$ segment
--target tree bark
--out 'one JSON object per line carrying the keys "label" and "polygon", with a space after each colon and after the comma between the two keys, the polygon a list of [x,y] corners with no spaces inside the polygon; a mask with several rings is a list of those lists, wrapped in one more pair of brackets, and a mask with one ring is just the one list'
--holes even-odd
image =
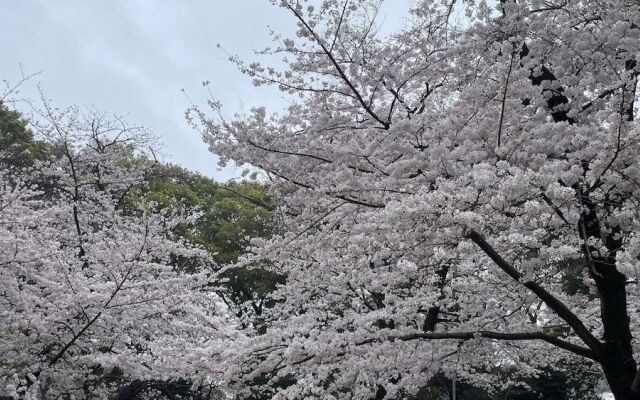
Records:
{"label": "tree bark", "polygon": [[[603,234],[597,214],[597,205],[591,199],[588,193],[584,192],[576,184],[576,193],[583,210],[578,226],[578,231],[584,242],[585,261],[591,277],[595,280],[601,304],[601,319],[604,329],[601,364],[611,390],[617,400],[640,400],[640,378],[633,355],[632,340],[629,315],[627,309],[626,284],[626,276],[616,269],[616,254],[622,244],[621,231],[615,228],[605,236]],[[569,103],[562,86],[554,84],[553,88],[542,89],[548,93],[547,106],[555,122],[565,122],[571,125],[578,122],[569,116],[567,110],[560,107]],[[633,121],[633,101],[635,97],[636,79],[635,73],[630,85],[623,90],[627,92],[621,108],[621,116],[628,121]],[[541,86],[543,81],[552,82],[558,80],[548,67],[542,66],[542,74],[536,77],[532,73],[529,78],[533,86]],[[587,244],[589,238],[602,239],[607,249],[607,254],[600,254],[597,249]],[[626,63],[625,70],[635,70],[635,61]],[[526,56],[530,51],[524,43],[521,52],[521,57]],[[585,163],[585,173],[588,169],[588,163]]]}
{"label": "tree bark", "polygon": [[[617,400],[640,400],[640,394],[637,387],[633,390],[634,383],[637,379],[637,366],[633,357],[632,338],[630,327],[630,319],[627,309],[626,284],[626,276],[618,271],[616,267],[616,259],[617,251],[623,243],[618,229],[614,229],[603,237],[596,211],[596,206],[587,195],[579,191],[580,201],[584,208],[579,224],[579,231],[585,243],[584,248],[586,262],[591,276],[594,280],[600,297],[601,311],[601,320],[604,328],[603,343],[603,355],[601,363],[608,383],[612,392]],[[608,252],[601,255],[597,249],[586,244],[589,238],[603,239]]]}

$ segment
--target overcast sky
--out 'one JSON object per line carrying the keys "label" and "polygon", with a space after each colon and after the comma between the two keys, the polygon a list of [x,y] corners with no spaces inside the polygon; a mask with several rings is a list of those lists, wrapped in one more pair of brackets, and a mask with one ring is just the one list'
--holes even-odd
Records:
{"label": "overcast sky", "polygon": [[[288,13],[264,0],[5,0],[0,9],[0,78],[13,83],[19,81],[22,73],[42,72],[22,86],[22,97],[39,98],[36,87],[38,82],[57,106],[88,105],[126,117],[131,122],[151,128],[163,140],[168,160],[224,181],[239,174],[230,168],[219,172],[214,157],[207,150],[199,135],[186,125],[184,114],[188,102],[181,88],[197,103],[206,98],[207,94],[201,82],[210,80],[210,87],[228,115],[258,105],[264,105],[271,109],[281,108],[286,102],[274,88],[255,87],[228,60],[227,52],[253,61],[253,51],[270,45],[269,29],[284,33],[295,30],[295,22]],[[381,13],[386,29],[393,29],[400,24],[411,0],[388,0]]]}

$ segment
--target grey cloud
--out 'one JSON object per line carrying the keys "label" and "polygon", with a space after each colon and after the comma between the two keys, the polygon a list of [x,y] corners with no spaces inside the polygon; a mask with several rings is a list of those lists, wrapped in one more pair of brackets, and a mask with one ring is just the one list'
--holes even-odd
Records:
{"label": "grey cloud", "polygon": [[[200,82],[210,80],[213,92],[225,107],[225,112],[230,114],[255,105],[265,104],[271,109],[280,109],[285,103],[281,95],[273,88],[256,88],[227,60],[228,54],[215,46],[219,42],[227,51],[252,60],[253,51],[270,45],[269,28],[290,34],[296,27],[292,17],[265,0],[84,0],[22,0],[4,3],[0,18],[0,51],[3,61],[0,65],[0,79],[19,80],[19,62],[26,72],[44,71],[37,79],[57,105],[86,104],[125,116],[133,122],[149,127],[162,137],[171,161],[223,181],[239,174],[232,169],[217,171],[215,160],[197,134],[187,126],[183,114],[189,103],[181,91],[183,87],[195,102],[203,102],[207,95]],[[37,99],[36,82],[28,82],[22,89],[25,96]],[[396,8],[387,6],[387,14]],[[399,0],[394,5],[409,1]]]}

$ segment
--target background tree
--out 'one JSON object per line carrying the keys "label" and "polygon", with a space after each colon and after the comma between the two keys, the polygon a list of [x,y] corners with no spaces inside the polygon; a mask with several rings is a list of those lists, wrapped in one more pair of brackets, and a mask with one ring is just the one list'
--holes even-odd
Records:
{"label": "background tree", "polygon": [[[153,173],[147,176],[146,183],[130,193],[125,202],[132,204],[154,202],[156,210],[170,214],[189,215],[194,217],[173,227],[171,232],[189,242],[206,250],[212,257],[204,263],[202,258],[175,257],[174,264],[177,269],[191,273],[210,269],[217,270],[224,268],[220,276],[220,282],[211,285],[211,289],[231,314],[241,322],[242,328],[264,332],[265,326],[261,316],[264,309],[276,306],[276,301],[269,296],[277,285],[285,282],[285,276],[265,270],[261,265],[234,265],[249,245],[250,238],[267,238],[277,231],[277,223],[272,212],[275,207],[266,185],[258,183],[240,182],[218,183],[211,179],[177,166],[159,163],[154,166]],[[160,384],[166,390],[169,386],[164,382],[137,382],[126,387],[121,399],[137,398]],[[270,399],[272,389],[265,390],[253,382],[243,388],[250,392],[249,399]],[[219,395],[218,391],[211,392],[207,387],[199,392]],[[184,390],[183,383],[175,387],[176,391]],[[190,393],[197,399],[197,393]],[[233,380],[241,380],[236,376]]]}
{"label": "background tree", "polygon": [[[12,176],[15,181],[4,180],[4,187],[11,192],[3,196],[10,204],[20,199],[22,219],[16,225],[56,226],[50,231],[48,240],[61,242],[64,230],[58,228],[56,219],[43,218],[41,213],[54,215],[57,206],[61,206],[63,216],[66,203],[79,205],[70,214],[77,213],[81,232],[83,217],[89,206],[123,216],[138,224],[150,215],[161,216],[162,228],[158,233],[174,244],[164,248],[164,262],[177,272],[193,274],[212,273],[235,261],[249,243],[249,237],[268,237],[276,228],[270,212],[274,207],[265,185],[254,183],[234,183],[220,184],[207,177],[155,159],[154,138],[147,132],[101,113],[89,112],[85,115],[78,109],[71,109],[58,116],[47,114],[48,108],[40,110],[45,120],[36,126],[40,139],[35,138],[26,121],[18,112],[3,108],[6,157],[2,170],[3,176]],[[130,374],[130,370],[119,365],[108,368],[96,362],[88,373],[79,375],[76,381],[78,386],[83,379],[83,396],[98,395],[101,390],[121,399],[163,398],[216,399],[223,395],[211,381],[199,382],[193,370],[185,369],[171,377],[160,377],[153,371],[145,378]],[[274,306],[267,296],[283,278],[259,268],[245,266],[227,269],[222,276],[223,284],[206,284],[208,296],[214,298],[215,308],[227,309],[227,314],[242,316],[246,324],[255,324],[263,307]],[[30,382],[17,374],[11,387],[17,387],[15,395],[26,395],[29,390],[38,390],[38,373]],[[69,395],[67,383],[54,383],[45,387],[45,395],[53,393],[50,385]],[[21,251],[33,251],[40,246],[26,240],[18,246]],[[202,287],[182,287],[181,298],[187,301],[194,294],[188,292]],[[89,201],[94,191],[103,195],[105,204]],[[72,363],[65,368],[78,374],[85,366]],[[77,187],[79,202],[69,202],[68,196],[74,196]],[[112,235],[116,235],[116,220],[109,222]],[[91,225],[91,230],[101,229],[97,218]],[[4,317],[8,318],[17,310],[10,308]],[[40,153],[27,153],[28,149],[42,149]],[[89,296],[101,296],[97,291],[91,289]],[[201,251],[184,250],[194,245]],[[86,253],[85,246],[77,248],[79,258],[81,249]],[[50,307],[64,307],[54,302]],[[5,366],[15,366],[13,360]],[[5,373],[10,374],[13,369],[8,368]],[[23,158],[31,154],[38,157]]]}
{"label": "background tree", "polygon": [[212,179],[174,165],[164,164],[157,164],[143,185],[139,186],[125,201],[136,203],[140,201],[144,203],[153,202],[157,211],[163,211],[169,214],[190,215],[190,219],[173,227],[171,232],[190,243],[206,250],[212,256],[209,265],[202,265],[202,259],[180,258],[174,260],[178,269],[188,272],[196,272],[205,268],[212,269],[226,268],[222,273],[223,285],[216,292],[231,311],[239,317],[247,316],[250,320],[261,315],[263,307],[274,305],[267,297],[278,283],[284,282],[284,277],[265,270],[258,265],[233,266],[249,245],[251,238],[268,238],[277,231],[277,224],[272,213],[275,201],[270,195],[267,186],[259,183],[239,182],[217,183]]}
{"label": "background tree", "polygon": [[33,167],[36,160],[42,160],[46,158],[47,154],[47,150],[46,146],[43,142],[37,141],[33,138],[33,133],[28,129],[26,120],[16,111],[10,109],[0,101],[0,149],[2,149],[2,157],[0,160],[0,166],[3,170],[10,169],[19,169]]}
{"label": "background tree", "polygon": [[[198,349],[212,349],[227,329],[211,295],[201,290],[207,277],[202,274],[182,274],[170,263],[175,256],[208,259],[208,253],[171,236],[171,229],[183,219],[153,211],[153,204],[141,204],[135,212],[121,208],[123,195],[143,182],[147,169],[146,164],[125,162],[132,155],[142,155],[153,142],[153,137],[145,130],[127,125],[124,121],[94,112],[83,113],[77,107],[58,111],[45,103],[40,111],[41,121],[32,121],[35,131],[60,155],[30,174],[24,170],[17,178],[6,179],[7,169],[2,169],[1,194],[0,298],[1,352],[0,379],[1,394],[15,398],[99,397],[109,394],[121,384],[119,379],[172,382],[188,376],[192,383],[205,384],[212,378],[212,371],[198,376],[193,359]],[[51,192],[45,196],[33,183],[33,177],[46,178]],[[19,133],[24,137],[29,146],[30,134]]]}

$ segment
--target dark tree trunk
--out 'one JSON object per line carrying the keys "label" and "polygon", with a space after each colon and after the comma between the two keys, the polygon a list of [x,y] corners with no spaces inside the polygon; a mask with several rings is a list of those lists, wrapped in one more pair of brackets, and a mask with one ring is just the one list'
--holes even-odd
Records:
{"label": "dark tree trunk", "polygon": [[[596,206],[587,195],[579,191],[580,201],[584,209],[579,225],[580,234],[585,243],[584,248],[585,260],[591,276],[594,280],[600,297],[601,311],[601,320],[604,328],[603,343],[603,354],[601,362],[606,378],[612,392],[617,400],[640,400],[640,392],[631,389],[637,372],[637,366],[633,357],[632,336],[630,329],[630,319],[627,309],[626,284],[626,276],[618,271],[616,267],[616,255],[623,242],[619,230],[615,228],[610,232],[603,236],[596,210]],[[607,250],[607,254],[601,254],[597,249],[586,244],[589,238],[603,239]]]}
{"label": "dark tree trunk", "polygon": [[[615,227],[604,236],[597,215],[597,205],[591,199],[587,189],[584,193],[579,185],[575,185],[577,196],[583,208],[583,212],[578,225],[579,233],[584,242],[585,262],[591,276],[595,280],[601,304],[601,319],[604,329],[601,364],[611,390],[617,400],[640,400],[640,376],[633,354],[629,315],[627,309],[626,284],[626,276],[616,269],[616,255],[622,244],[621,230]],[[569,116],[566,108],[560,107],[570,102],[560,85],[549,86],[547,82],[547,88],[542,90],[547,93],[547,105],[555,122],[564,122],[572,125],[578,122]],[[542,66],[542,75],[536,76],[532,73],[529,78],[532,85],[542,86],[543,81],[553,82],[558,79],[547,67]],[[596,248],[587,245],[588,238],[603,239],[607,249],[607,254],[600,254]],[[632,98],[624,106],[624,114],[626,121],[633,121],[633,96],[627,96]],[[526,57],[530,51],[524,43],[519,56]],[[625,64],[626,70],[635,69],[635,61]],[[635,95],[635,81],[633,87],[626,89]],[[588,162],[584,162],[585,174],[589,167]]]}

